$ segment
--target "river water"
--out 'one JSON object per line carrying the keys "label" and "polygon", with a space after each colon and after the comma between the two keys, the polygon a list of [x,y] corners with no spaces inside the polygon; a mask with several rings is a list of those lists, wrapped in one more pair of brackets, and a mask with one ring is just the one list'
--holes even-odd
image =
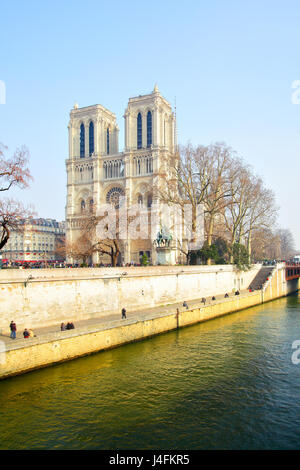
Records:
{"label": "river water", "polygon": [[293,342],[300,339],[300,298],[295,295],[258,307],[132,344],[6,380],[0,382],[0,449],[161,449],[296,449],[300,447],[300,366],[292,362]]}

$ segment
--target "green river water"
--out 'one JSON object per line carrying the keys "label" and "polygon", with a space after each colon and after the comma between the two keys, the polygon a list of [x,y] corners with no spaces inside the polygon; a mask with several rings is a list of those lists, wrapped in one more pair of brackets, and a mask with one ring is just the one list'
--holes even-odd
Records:
{"label": "green river water", "polygon": [[296,294],[292,296],[218,319],[158,336],[147,340],[1,381],[0,386],[0,449],[161,449],[298,449],[300,441],[300,366],[292,362],[293,342],[300,339],[300,299]]}

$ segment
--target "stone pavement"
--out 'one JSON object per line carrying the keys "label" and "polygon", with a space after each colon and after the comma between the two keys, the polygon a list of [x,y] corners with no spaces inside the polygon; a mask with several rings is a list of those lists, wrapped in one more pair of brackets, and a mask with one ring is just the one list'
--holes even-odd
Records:
{"label": "stone pavement", "polygon": [[[43,336],[46,336],[52,333],[61,333],[61,338],[66,333],[72,333],[72,336],[81,333],[85,330],[99,330],[114,327],[126,322],[126,323],[134,321],[149,319],[166,315],[174,312],[175,315],[178,307],[180,312],[184,312],[187,308],[182,305],[184,301],[187,303],[189,310],[195,308],[204,306],[200,299],[191,300],[183,299],[181,303],[176,303],[153,307],[144,310],[130,311],[126,312],[127,318],[122,320],[121,316],[121,312],[118,314],[107,314],[97,318],[86,319],[74,322],[75,329],[64,332],[61,332],[60,328],[60,324],[57,324],[45,327],[34,328],[33,331],[37,338],[42,339]],[[16,339],[14,340],[9,337],[9,335],[0,334],[0,340],[4,342],[9,348],[9,345],[15,345],[21,341],[28,341],[28,346],[33,338],[23,339],[23,331],[17,331]],[[216,300],[213,301],[211,296],[206,298],[206,305],[208,305],[229,299],[223,297],[225,294],[215,296]],[[240,295],[248,294],[248,290],[241,290]],[[228,292],[229,298],[235,298],[235,294]],[[64,322],[72,321],[72,318],[64,320]],[[30,324],[26,327],[30,330]]]}

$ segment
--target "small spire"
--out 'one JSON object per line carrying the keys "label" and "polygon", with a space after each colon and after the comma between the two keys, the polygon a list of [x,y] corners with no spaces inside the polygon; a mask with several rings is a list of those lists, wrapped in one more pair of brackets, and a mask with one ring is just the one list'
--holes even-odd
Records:
{"label": "small spire", "polygon": [[74,104],[74,109],[78,109],[78,104],[76,101]]}
{"label": "small spire", "polygon": [[176,99],[176,95],[175,97],[175,123],[174,136],[174,140],[175,152],[179,151],[178,150],[178,137],[177,120],[177,112]]}
{"label": "small spire", "polygon": [[158,93],[159,91],[157,84],[155,82],[154,90],[153,88],[153,93]]}

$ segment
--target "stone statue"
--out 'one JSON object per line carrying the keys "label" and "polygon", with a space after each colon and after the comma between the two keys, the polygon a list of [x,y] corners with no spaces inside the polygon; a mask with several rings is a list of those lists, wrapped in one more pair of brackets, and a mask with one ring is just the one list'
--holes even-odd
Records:
{"label": "stone statue", "polygon": [[160,246],[169,247],[171,242],[173,238],[170,232],[164,227],[162,227],[158,233],[155,241],[156,245],[160,247]]}

